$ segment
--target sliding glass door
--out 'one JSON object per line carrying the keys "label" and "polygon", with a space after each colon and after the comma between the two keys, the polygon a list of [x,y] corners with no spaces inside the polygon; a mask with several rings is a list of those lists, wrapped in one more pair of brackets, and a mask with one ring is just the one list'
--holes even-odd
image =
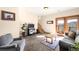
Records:
{"label": "sliding glass door", "polygon": [[65,33],[64,32],[64,19],[58,19],[57,22],[57,29],[58,31],[57,32],[61,34]]}
{"label": "sliding glass door", "polygon": [[79,31],[79,15],[74,15],[76,16],[70,16],[64,17],[56,18],[56,29],[57,33],[62,34],[67,33],[65,32],[73,31],[77,32],[78,29]]}
{"label": "sliding glass door", "polygon": [[68,31],[75,31],[76,33],[77,29],[77,24],[78,20],[76,19],[71,19],[67,20],[68,27]]}

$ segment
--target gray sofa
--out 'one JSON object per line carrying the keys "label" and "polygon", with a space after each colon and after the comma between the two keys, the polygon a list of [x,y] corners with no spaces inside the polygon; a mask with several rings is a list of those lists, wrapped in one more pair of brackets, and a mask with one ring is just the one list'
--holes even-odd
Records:
{"label": "gray sofa", "polygon": [[[71,49],[72,49],[74,44],[77,39],[78,37],[79,39],[79,35],[75,32],[72,33],[76,33],[74,35],[70,34],[72,35],[65,35],[63,40],[61,40],[59,41],[60,51],[71,51]],[[69,34],[69,33],[68,32],[68,34]]]}
{"label": "gray sofa", "polygon": [[63,38],[65,39],[59,41],[60,51],[71,51],[71,49],[75,42],[76,41],[68,37]]}
{"label": "gray sofa", "polygon": [[5,35],[0,36],[0,51],[23,51],[25,46],[25,39],[19,38],[12,38],[12,35],[10,33]]}

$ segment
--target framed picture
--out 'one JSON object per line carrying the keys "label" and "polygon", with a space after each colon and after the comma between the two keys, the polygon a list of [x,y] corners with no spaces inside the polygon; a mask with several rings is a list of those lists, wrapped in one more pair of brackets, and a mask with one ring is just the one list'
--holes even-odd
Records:
{"label": "framed picture", "polygon": [[47,21],[47,24],[53,24],[53,21]]}
{"label": "framed picture", "polygon": [[1,11],[1,19],[4,20],[8,20],[15,21],[15,13],[6,11]]}

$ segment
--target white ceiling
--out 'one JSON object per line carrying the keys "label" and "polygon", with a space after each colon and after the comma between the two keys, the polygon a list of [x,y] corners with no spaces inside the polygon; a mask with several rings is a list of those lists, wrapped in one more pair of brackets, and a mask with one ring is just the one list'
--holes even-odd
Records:
{"label": "white ceiling", "polygon": [[32,13],[40,16],[44,15],[53,14],[64,11],[76,8],[77,7],[48,7],[48,9],[44,10],[43,7],[26,7],[26,10]]}

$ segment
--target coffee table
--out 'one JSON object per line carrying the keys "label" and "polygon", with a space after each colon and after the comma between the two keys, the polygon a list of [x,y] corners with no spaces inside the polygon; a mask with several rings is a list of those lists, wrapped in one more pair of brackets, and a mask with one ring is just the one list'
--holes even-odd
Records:
{"label": "coffee table", "polygon": [[[54,50],[56,49],[56,48],[59,44],[59,40],[56,39],[56,36],[50,35],[46,35],[45,38],[45,40],[42,40],[41,43],[45,45]],[[48,38],[50,38],[51,42],[48,41]]]}
{"label": "coffee table", "polygon": [[47,43],[53,44],[53,36],[54,35],[49,34],[45,35],[45,37],[47,39],[45,39]]}

